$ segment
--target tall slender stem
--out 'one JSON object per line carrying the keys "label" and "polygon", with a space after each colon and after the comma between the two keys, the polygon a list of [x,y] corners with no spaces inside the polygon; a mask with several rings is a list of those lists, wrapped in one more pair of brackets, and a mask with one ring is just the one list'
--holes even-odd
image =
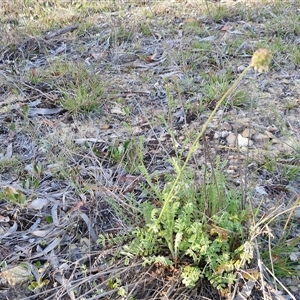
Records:
{"label": "tall slender stem", "polygon": [[189,162],[192,155],[198,147],[198,143],[201,138],[204,134],[209,124],[226,98],[234,91],[241,80],[248,71],[252,66],[253,65],[249,65],[248,67],[244,69],[244,70],[235,81],[231,87],[226,91],[218,102],[214,109],[207,120],[204,124],[200,132],[195,139],[188,153],[185,161],[182,167],[178,172],[175,180],[164,202],[164,204],[159,215],[158,219],[156,220],[156,224],[158,225],[162,218],[167,208],[170,201],[174,195],[174,191],[181,177],[184,170]]}

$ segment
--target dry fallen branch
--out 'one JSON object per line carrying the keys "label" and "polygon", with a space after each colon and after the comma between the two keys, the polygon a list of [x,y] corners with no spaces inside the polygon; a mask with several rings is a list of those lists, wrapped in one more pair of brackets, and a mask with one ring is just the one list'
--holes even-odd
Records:
{"label": "dry fallen branch", "polygon": [[60,35],[64,34],[68,32],[71,32],[77,29],[80,26],[78,24],[74,25],[68,26],[53,32],[49,33],[45,36],[45,39],[48,40],[57,36]]}

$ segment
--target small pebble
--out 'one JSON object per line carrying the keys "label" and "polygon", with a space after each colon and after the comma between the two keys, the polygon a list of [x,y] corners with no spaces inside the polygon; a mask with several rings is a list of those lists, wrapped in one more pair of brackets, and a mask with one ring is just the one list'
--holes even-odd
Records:
{"label": "small pebble", "polygon": [[253,145],[253,141],[249,140],[248,138],[244,138],[241,134],[238,134],[238,143],[239,147],[244,147],[251,146]]}
{"label": "small pebble", "polygon": [[235,172],[236,171],[232,170],[227,169],[226,172],[228,174],[235,174]]}
{"label": "small pebble", "polygon": [[299,290],[300,289],[296,286],[289,286],[290,291],[293,292],[298,292]]}
{"label": "small pebble", "polygon": [[213,129],[217,127],[216,124],[212,123],[209,123],[208,126],[208,128],[212,128]]}
{"label": "small pebble", "polygon": [[219,139],[220,137],[220,133],[216,131],[214,134],[214,139]]}
{"label": "small pebble", "polygon": [[266,135],[271,139],[275,138],[275,137],[271,132],[267,131],[265,131],[264,134]]}
{"label": "small pebble", "polygon": [[227,131],[222,131],[220,134],[221,139],[222,138],[226,138],[229,134],[229,132]]}
{"label": "small pebble", "polygon": [[254,134],[254,130],[249,128],[248,128],[244,129],[244,131],[242,132],[242,136],[245,138],[250,138],[248,137],[252,138],[250,137]]}
{"label": "small pebble", "polygon": [[241,65],[237,67],[237,71],[239,72],[243,72],[244,71],[246,67],[243,65]]}
{"label": "small pebble", "polygon": [[221,125],[221,130],[231,131],[232,129],[231,123],[230,125],[228,122],[226,122]]}
{"label": "small pebble", "polygon": [[231,164],[228,168],[228,170],[232,170],[236,171],[238,168],[238,166],[232,165]]}
{"label": "small pebble", "polygon": [[276,126],[272,125],[270,126],[269,127],[268,125],[267,130],[272,133],[278,132],[278,128]]}
{"label": "small pebble", "polygon": [[235,134],[231,133],[227,136],[226,140],[230,147],[231,146],[235,146],[236,138]]}
{"label": "small pebble", "polygon": [[258,134],[253,135],[252,139],[256,142],[263,143],[268,142],[270,139],[267,135],[259,133],[256,133]]}
{"label": "small pebble", "polygon": [[217,113],[216,116],[223,116],[224,114],[224,110],[220,109]]}
{"label": "small pebble", "polygon": [[281,143],[280,139],[275,138],[273,139],[272,140],[272,144],[281,144],[282,142]]}
{"label": "small pebble", "polygon": [[233,125],[232,123],[232,128],[236,130],[237,132],[241,132],[244,128],[244,124],[240,123],[234,123]]}

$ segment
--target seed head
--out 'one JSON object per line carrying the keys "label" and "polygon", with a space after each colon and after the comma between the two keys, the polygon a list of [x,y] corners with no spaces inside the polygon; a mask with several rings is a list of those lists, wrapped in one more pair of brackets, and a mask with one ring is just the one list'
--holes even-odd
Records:
{"label": "seed head", "polygon": [[252,55],[251,65],[254,69],[255,71],[262,72],[266,72],[269,70],[269,66],[271,62],[271,55],[270,51],[264,48],[260,48],[254,52],[253,57]]}

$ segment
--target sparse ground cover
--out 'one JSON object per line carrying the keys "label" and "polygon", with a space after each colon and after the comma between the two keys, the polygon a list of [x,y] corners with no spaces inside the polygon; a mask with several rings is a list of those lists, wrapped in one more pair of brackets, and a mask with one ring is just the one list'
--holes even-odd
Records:
{"label": "sparse ground cover", "polygon": [[[0,221],[0,299],[299,299],[300,167],[299,101],[300,87],[300,4],[296,1],[95,1],[15,1],[1,1],[0,10]],[[260,73],[248,68],[253,54],[259,48],[270,49],[272,58],[269,73]],[[237,88],[230,89],[240,78]]]}

